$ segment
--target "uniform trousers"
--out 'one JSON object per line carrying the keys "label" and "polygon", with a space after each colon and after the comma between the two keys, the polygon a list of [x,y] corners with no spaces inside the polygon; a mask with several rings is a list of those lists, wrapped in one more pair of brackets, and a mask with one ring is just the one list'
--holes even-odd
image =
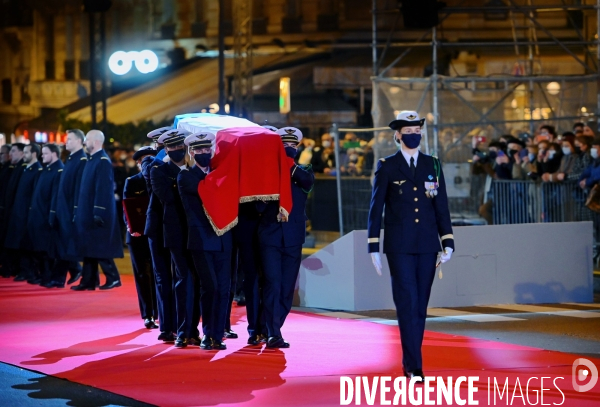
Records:
{"label": "uniform trousers", "polygon": [[199,289],[199,280],[189,250],[176,247],[170,247],[171,257],[175,267],[174,287],[177,319],[177,338],[184,338],[199,337],[199,332],[198,327],[201,315]]}
{"label": "uniform trousers", "polygon": [[421,350],[424,334],[427,309],[434,277],[435,277],[437,253],[414,254],[386,253],[390,268],[393,298],[395,304],[401,340],[403,356],[403,366],[408,371],[413,371],[417,369],[422,369],[422,355]]}
{"label": "uniform trousers", "polygon": [[84,256],[82,274],[81,285],[88,287],[94,287],[99,284],[99,265],[101,266],[106,278],[106,283],[109,284],[115,281],[119,281],[120,279],[119,274],[113,259],[104,259],[85,257]]}
{"label": "uniform trousers", "polygon": [[200,292],[203,330],[204,334],[218,342],[222,341],[228,317],[227,311],[230,300],[231,272],[231,255],[230,251],[225,251],[221,252],[211,251],[191,250],[192,256],[199,278],[201,287]]}
{"label": "uniform trousers", "polygon": [[158,314],[157,309],[156,292],[154,274],[152,266],[152,260],[147,236],[134,237],[132,235],[128,244],[132,265],[137,294],[140,313],[142,319],[151,318],[157,318]]}
{"label": "uniform trousers", "polygon": [[171,255],[169,249],[164,247],[162,238],[158,239],[154,239],[149,237],[148,240],[152,260],[157,298],[157,306],[159,322],[159,328],[161,332],[172,333],[176,331],[176,322],[175,303]]}
{"label": "uniform trousers", "polygon": [[73,261],[60,259],[56,259],[54,265],[52,272],[51,281],[53,281],[64,285],[66,282],[67,273],[70,273],[71,277],[75,277],[77,274],[82,273],[82,268],[78,261]]}
{"label": "uniform trousers", "polygon": [[263,296],[264,300],[264,309],[265,321],[269,337],[277,336],[281,336],[281,329],[291,309],[292,305],[295,287],[300,267],[302,246],[298,245],[289,247],[279,247],[262,245],[261,249],[262,259],[265,280]]}
{"label": "uniform trousers", "polygon": [[238,265],[242,270],[244,278],[243,286],[246,302],[247,319],[248,325],[247,329],[250,337],[263,334],[266,334],[266,328],[264,322],[262,293],[263,281],[264,280],[261,272],[260,247],[256,239],[250,241],[241,241],[236,244],[238,255]]}

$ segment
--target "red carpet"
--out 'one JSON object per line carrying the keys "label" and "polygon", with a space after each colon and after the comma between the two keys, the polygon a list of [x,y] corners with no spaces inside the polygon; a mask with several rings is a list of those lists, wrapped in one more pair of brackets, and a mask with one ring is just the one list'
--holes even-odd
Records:
{"label": "red carpet", "polygon": [[[160,406],[186,406],[227,404],[283,406],[327,406],[340,404],[340,376],[401,376],[401,356],[398,331],[396,327],[354,320],[342,320],[305,313],[292,313],[284,328],[284,336],[293,345],[287,350],[270,350],[246,346],[246,329],[244,308],[234,308],[235,331],[241,334],[239,339],[227,340],[228,350],[206,352],[194,347],[180,350],[156,341],[157,332],[144,329],[138,314],[134,284],[131,276],[123,276],[123,287],[106,292],[76,292],[66,289],[46,289],[5,279],[0,279],[0,307],[2,314],[0,329],[0,361],[89,385]],[[596,406],[600,404],[600,383],[588,393],[575,392],[571,384],[571,372],[574,355],[426,331],[424,350],[424,365],[429,376],[479,376],[479,391],[474,394],[480,405],[488,405],[487,381],[490,376],[503,384],[508,376],[510,394],[517,393],[512,405],[524,405],[515,384],[518,376],[525,398],[527,394],[526,383],[530,377],[539,377],[530,383],[529,394],[532,404],[540,387],[540,377],[564,377],[556,382],[567,400],[561,405]],[[545,379],[544,403],[562,403],[563,397],[549,379]],[[467,389],[464,383],[460,392],[466,397]],[[600,358],[594,362],[600,368]],[[508,405],[503,400],[497,405]]]}

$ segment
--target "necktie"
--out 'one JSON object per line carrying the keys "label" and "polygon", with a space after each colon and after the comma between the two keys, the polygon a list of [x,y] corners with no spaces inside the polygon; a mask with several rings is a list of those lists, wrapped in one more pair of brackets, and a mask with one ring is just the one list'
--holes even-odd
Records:
{"label": "necktie", "polygon": [[410,159],[410,167],[411,173],[413,177],[415,176],[416,168],[414,163],[414,159],[412,156]]}

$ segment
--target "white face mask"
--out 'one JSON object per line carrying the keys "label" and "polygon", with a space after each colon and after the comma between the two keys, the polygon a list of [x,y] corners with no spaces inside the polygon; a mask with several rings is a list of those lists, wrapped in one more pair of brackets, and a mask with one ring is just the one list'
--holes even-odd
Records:
{"label": "white face mask", "polygon": [[324,141],[323,140],[322,145],[325,148],[329,148],[331,146],[331,142],[329,141]]}
{"label": "white face mask", "polygon": [[596,148],[591,148],[590,153],[592,158],[597,159],[598,157],[598,149]]}
{"label": "white face mask", "polygon": [[535,157],[535,154],[533,153],[529,153],[528,156],[530,162],[534,161]]}
{"label": "white face mask", "polygon": [[556,152],[555,150],[549,150],[548,153],[548,158],[551,159],[555,156]]}
{"label": "white face mask", "polygon": [[570,148],[566,147],[563,147],[562,150],[564,155],[567,156],[571,154],[571,152]]}

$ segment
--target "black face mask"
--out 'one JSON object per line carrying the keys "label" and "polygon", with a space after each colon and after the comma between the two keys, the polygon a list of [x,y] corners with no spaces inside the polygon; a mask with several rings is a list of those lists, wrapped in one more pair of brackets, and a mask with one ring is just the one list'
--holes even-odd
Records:
{"label": "black face mask", "polygon": [[512,149],[508,151],[508,153],[510,157],[514,157],[514,155],[518,153],[518,151],[513,149]]}
{"label": "black face mask", "polygon": [[489,155],[490,159],[494,160],[495,159],[497,158],[497,152],[495,151],[489,151]]}
{"label": "black face mask", "polygon": [[296,157],[297,153],[297,149],[293,147],[287,146],[289,147],[285,147],[285,151],[287,156],[293,159]]}
{"label": "black face mask", "polygon": [[178,163],[184,160],[186,152],[185,149],[180,149],[178,150],[168,151],[167,153],[169,157],[174,163]]}
{"label": "black face mask", "polygon": [[197,165],[204,168],[209,167],[211,161],[212,155],[211,153],[204,153],[200,154],[195,154],[194,157],[195,161]]}

